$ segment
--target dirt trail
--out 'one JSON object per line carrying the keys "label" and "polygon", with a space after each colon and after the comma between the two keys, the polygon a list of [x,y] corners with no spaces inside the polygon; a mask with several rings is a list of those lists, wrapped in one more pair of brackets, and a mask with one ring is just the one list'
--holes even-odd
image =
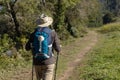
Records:
{"label": "dirt trail", "polygon": [[[84,55],[90,51],[94,46],[97,42],[98,41],[97,38],[97,33],[93,31],[90,31],[87,36],[86,36],[79,42],[81,46],[82,45],[86,42],[84,41],[88,42],[89,40],[89,42],[86,47],[84,47],[81,51],[80,49],[80,53],[76,55],[76,59],[73,59],[73,61],[70,61],[68,64],[69,68],[68,66],[67,70],[64,71],[63,76],[62,74],[58,80],[68,80],[68,79],[72,74],[75,67],[79,64],[82,59],[83,57],[84,59]],[[82,43],[83,40],[84,43]]]}

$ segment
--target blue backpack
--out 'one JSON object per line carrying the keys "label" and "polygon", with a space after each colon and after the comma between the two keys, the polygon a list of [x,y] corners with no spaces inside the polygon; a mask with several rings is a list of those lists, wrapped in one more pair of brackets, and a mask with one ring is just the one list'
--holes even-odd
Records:
{"label": "blue backpack", "polygon": [[43,28],[38,27],[38,29],[37,27],[34,33],[34,40],[32,45],[33,47],[33,55],[35,59],[36,57],[36,59],[41,61],[51,57],[52,55],[52,38],[51,34],[52,30],[47,27],[41,27]]}

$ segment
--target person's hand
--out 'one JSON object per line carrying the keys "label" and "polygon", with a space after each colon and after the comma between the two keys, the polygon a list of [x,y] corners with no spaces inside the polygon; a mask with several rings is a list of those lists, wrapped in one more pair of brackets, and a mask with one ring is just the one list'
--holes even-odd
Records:
{"label": "person's hand", "polygon": [[59,55],[63,55],[63,52],[61,51],[57,53]]}

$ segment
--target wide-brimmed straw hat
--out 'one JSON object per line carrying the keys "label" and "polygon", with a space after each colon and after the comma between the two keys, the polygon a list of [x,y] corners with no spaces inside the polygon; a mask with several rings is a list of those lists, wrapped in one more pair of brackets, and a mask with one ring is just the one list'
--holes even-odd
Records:
{"label": "wide-brimmed straw hat", "polygon": [[36,24],[40,27],[47,27],[53,23],[53,21],[52,17],[48,17],[47,15],[43,14],[39,17],[40,18],[36,20]]}

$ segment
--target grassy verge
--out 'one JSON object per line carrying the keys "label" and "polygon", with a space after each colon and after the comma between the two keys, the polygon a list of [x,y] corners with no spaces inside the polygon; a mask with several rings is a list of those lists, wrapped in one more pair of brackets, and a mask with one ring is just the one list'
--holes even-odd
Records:
{"label": "grassy verge", "polygon": [[[82,64],[82,66],[77,66],[77,67],[74,71],[74,72],[73,76],[68,80],[120,80],[120,63],[119,65],[120,61],[120,33],[119,29],[113,30],[113,31],[108,28],[110,25],[110,29],[112,25],[114,28],[113,23],[111,26],[110,24],[108,25],[107,26],[108,29],[107,30],[105,25],[101,30],[104,30],[104,34],[102,34],[99,38],[99,42],[92,52],[91,53],[87,55],[86,60],[85,58]],[[116,27],[119,28],[120,28],[120,27]]]}

